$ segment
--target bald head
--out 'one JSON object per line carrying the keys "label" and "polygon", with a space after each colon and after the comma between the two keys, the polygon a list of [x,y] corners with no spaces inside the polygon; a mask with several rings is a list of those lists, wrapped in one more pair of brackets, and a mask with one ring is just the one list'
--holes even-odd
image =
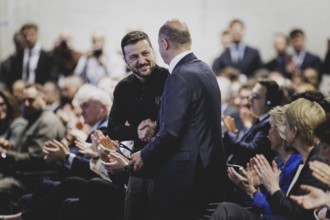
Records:
{"label": "bald head", "polygon": [[170,41],[177,47],[187,46],[190,47],[191,43],[191,38],[189,30],[186,24],[180,20],[174,19],[173,20],[169,20],[160,28],[159,32],[159,36],[162,36],[166,38]]}
{"label": "bald head", "polygon": [[189,30],[187,25],[183,22],[179,20],[175,19],[171,20],[166,21],[164,25],[160,28],[159,33],[158,40],[160,52],[164,62],[168,64],[173,57],[185,51],[187,51],[191,49],[191,44],[192,42]]}

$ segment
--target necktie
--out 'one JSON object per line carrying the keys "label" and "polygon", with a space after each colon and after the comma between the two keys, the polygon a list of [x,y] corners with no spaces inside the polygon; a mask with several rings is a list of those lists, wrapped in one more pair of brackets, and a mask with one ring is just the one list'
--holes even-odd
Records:
{"label": "necktie", "polygon": [[27,82],[29,78],[30,68],[30,61],[31,55],[31,51],[29,48],[28,53],[28,58],[26,66],[26,80]]}

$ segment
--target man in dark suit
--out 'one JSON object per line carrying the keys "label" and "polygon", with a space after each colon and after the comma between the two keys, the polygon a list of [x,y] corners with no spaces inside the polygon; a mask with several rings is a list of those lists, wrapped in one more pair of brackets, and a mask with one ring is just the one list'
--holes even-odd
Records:
{"label": "man in dark suit", "polygon": [[[275,152],[272,151],[270,147],[270,142],[267,136],[270,128],[270,124],[269,122],[270,118],[269,111],[275,106],[280,104],[283,96],[279,86],[274,80],[261,80],[252,88],[252,95],[250,98],[250,104],[252,111],[256,114],[257,118],[253,125],[242,134],[238,134],[228,131],[224,133],[224,146],[225,146],[227,155],[229,155],[228,160],[227,158],[228,163],[232,163],[241,165],[245,167],[250,158],[254,157],[257,154],[263,154],[271,162],[275,156]],[[233,185],[234,189],[229,191],[228,200],[234,202],[242,204],[244,203],[245,193],[241,191]]]}
{"label": "man in dark suit", "polygon": [[15,72],[10,75],[4,76],[5,82],[8,85],[12,85],[16,80],[21,79],[28,83],[38,83],[43,84],[47,81],[57,81],[58,78],[55,73],[54,68],[54,59],[52,55],[41,48],[41,44],[38,41],[38,28],[36,24],[32,23],[28,23],[23,25],[20,31],[24,38],[25,39],[26,47],[23,53],[23,57],[22,61],[17,69],[15,69]]}
{"label": "man in dark suit", "polygon": [[9,90],[12,91],[12,86],[13,82],[11,78],[12,77],[18,72],[21,72],[22,68],[21,68],[23,60],[23,54],[25,46],[25,41],[23,36],[20,32],[16,32],[13,37],[13,41],[15,46],[15,52],[3,61],[0,64],[0,81],[4,83]]}
{"label": "man in dark suit", "polygon": [[312,68],[316,70],[320,73],[321,73],[321,60],[320,57],[309,52],[305,49],[305,33],[300,29],[295,29],[290,32],[290,45],[291,43],[293,49],[293,53],[291,56],[287,65],[288,72],[293,76],[297,74],[300,75],[302,71],[308,68]]}
{"label": "man in dark suit", "polygon": [[229,27],[229,31],[232,37],[233,42],[231,46],[224,51],[219,57],[215,59],[213,63],[212,68],[215,74],[219,74],[224,68],[230,66],[239,69],[241,73],[247,76],[248,78],[252,76],[255,71],[262,67],[262,61],[258,50],[254,48],[249,47],[242,41],[244,28],[244,24],[240,19],[236,19],[231,21]]}
{"label": "man in dark suit", "polygon": [[132,155],[132,162],[135,170],[139,170],[143,166],[152,168],[155,191],[154,201],[155,211],[154,219],[198,219],[209,202],[222,201],[225,190],[225,157],[222,143],[220,117],[221,119],[220,92],[214,73],[205,63],[197,59],[191,51],[191,38],[187,25],[178,20],[169,20],[160,28],[158,41],[160,53],[165,63],[169,65],[170,76],[167,80],[161,100],[161,107],[158,126],[159,130],[155,137],[140,151]]}

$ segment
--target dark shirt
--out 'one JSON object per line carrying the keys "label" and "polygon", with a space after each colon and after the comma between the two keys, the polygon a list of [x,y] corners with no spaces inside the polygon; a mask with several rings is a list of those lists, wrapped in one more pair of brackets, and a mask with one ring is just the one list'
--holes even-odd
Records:
{"label": "dark shirt", "polygon": [[110,113],[108,124],[108,131],[110,138],[121,141],[130,140],[134,140],[134,152],[141,150],[146,143],[139,140],[137,132],[137,127],[143,120],[148,119],[155,121],[158,117],[161,96],[163,92],[165,82],[169,73],[167,69],[157,66],[156,66],[151,75],[145,82],[141,82],[133,73],[121,80],[115,88],[113,104]]}

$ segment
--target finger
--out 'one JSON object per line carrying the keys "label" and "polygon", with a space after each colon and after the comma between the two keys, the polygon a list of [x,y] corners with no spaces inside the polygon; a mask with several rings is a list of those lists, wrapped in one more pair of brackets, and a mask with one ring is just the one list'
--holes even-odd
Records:
{"label": "finger", "polygon": [[290,195],[289,198],[293,201],[297,203],[299,205],[303,204],[302,203],[302,198],[300,196]]}
{"label": "finger", "polygon": [[312,191],[313,187],[306,185],[302,184],[300,187],[302,190],[308,193]]}

